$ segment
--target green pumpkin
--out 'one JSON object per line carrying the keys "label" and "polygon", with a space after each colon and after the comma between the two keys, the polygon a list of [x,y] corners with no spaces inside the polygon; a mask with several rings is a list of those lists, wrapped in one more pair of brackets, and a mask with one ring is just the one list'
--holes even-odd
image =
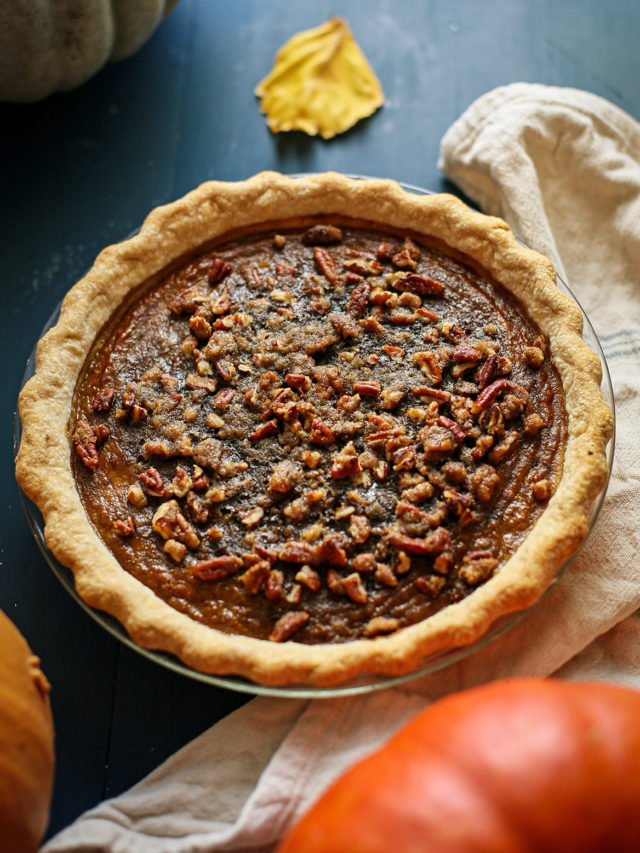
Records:
{"label": "green pumpkin", "polygon": [[137,51],[176,4],[178,0],[0,0],[0,100],[18,102],[37,101],[55,92],[73,89],[88,80],[108,62],[127,58]]}

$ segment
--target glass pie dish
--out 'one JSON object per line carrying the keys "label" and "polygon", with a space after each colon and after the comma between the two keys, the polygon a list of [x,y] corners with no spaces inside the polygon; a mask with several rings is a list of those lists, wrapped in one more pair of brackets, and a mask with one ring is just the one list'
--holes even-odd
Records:
{"label": "glass pie dish", "polygon": [[[28,517],[37,540],[56,574],[84,608],[108,630],[124,642],[159,663],[182,673],[206,682],[245,692],[289,696],[328,696],[345,695],[379,689],[433,672],[451,664],[471,654],[514,624],[526,611],[511,612],[493,622],[481,637],[466,645],[453,648],[444,647],[435,653],[427,655],[411,672],[400,676],[372,676],[365,674],[331,687],[300,685],[295,683],[277,687],[260,685],[241,677],[210,675],[191,668],[169,654],[142,648],[132,641],[118,621],[104,612],[87,606],[75,591],[72,573],[61,565],[49,552],[45,544],[42,522],[35,507],[25,498]],[[602,392],[605,401],[613,411],[613,395],[606,365],[601,349],[588,319],[582,311],[584,339],[599,358],[603,377]],[[604,489],[591,506],[589,529],[592,529],[604,496]],[[607,464],[610,473],[613,453],[613,441],[610,441],[607,450]],[[26,382],[34,370],[34,356],[27,367]],[[556,579],[567,569],[570,561],[558,567]],[[413,193],[424,193],[416,188],[404,186],[404,190]],[[16,418],[16,447],[19,442],[19,424]],[[54,314],[47,328],[55,324],[57,318]],[[568,293],[567,288],[558,280],[558,287]]]}

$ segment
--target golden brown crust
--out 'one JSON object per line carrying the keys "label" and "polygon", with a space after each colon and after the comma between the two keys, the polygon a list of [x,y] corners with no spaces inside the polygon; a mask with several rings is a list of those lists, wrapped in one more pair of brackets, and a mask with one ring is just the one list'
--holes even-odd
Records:
{"label": "golden brown crust", "polygon": [[[605,448],[613,430],[612,415],[600,394],[600,361],[581,339],[581,311],[557,289],[552,262],[518,243],[504,221],[472,211],[458,199],[446,194],[419,196],[405,192],[391,180],[353,180],[331,173],[293,179],[266,171],[240,183],[207,182],[178,201],[151,211],[137,236],[102,251],[89,273],[66,295],[58,324],[45,335],[38,346],[36,373],[19,396],[23,435],[16,465],[19,484],[44,514],[46,543],[58,559],[73,570],[78,592],[87,603],[117,616],[138,645],[169,651],[197,670],[219,674],[238,674],[270,686],[292,683],[332,686],[360,673],[399,675],[416,668],[427,654],[468,644],[481,637],[496,619],[533,604],[555,579],[564,561],[577,550],[588,530],[590,505],[607,482]],[[70,461],[69,420],[76,381],[95,338],[115,310],[140,283],[156,275],[177,259],[230,231],[268,221],[337,213],[423,233],[474,260],[517,296],[549,340],[550,348],[565,387],[569,432],[562,477],[554,497],[520,548],[494,577],[466,598],[420,623],[387,636],[335,645],[306,646],[295,642],[277,643],[219,633],[174,610],[121,568],[89,524],[75,488]]]}

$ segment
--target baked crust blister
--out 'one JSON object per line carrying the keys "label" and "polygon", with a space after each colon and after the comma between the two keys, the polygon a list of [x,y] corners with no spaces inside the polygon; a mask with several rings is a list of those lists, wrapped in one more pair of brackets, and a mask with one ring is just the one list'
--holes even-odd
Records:
{"label": "baked crust blister", "polygon": [[[101,252],[91,270],[66,296],[58,323],[38,344],[36,373],[23,390],[19,401],[23,435],[16,467],[19,484],[44,514],[46,543],[58,559],[73,570],[77,591],[87,603],[115,615],[138,645],[169,651],[195,669],[215,674],[237,674],[264,684],[336,685],[358,674],[399,675],[415,669],[428,654],[474,642],[499,618],[528,607],[553,583],[562,565],[577,549],[588,532],[590,505],[607,480],[605,449],[612,432],[612,416],[600,393],[600,362],[582,340],[580,309],[557,289],[554,269],[549,260],[519,244],[504,221],[474,212],[451,195],[414,196],[390,181],[352,180],[333,173],[292,179],[267,171],[238,184],[208,182],[178,201],[152,211],[136,237]],[[71,466],[70,421],[76,383],[96,338],[115,311],[140,285],[228,232],[274,221],[337,213],[418,233],[471,259],[510,291],[523,304],[548,341],[550,351],[562,379],[568,420],[568,437],[561,478],[554,496],[528,536],[500,571],[466,598],[424,620],[386,636],[337,644],[305,645],[294,640],[278,643],[219,632],[170,607],[120,566],[90,524],[77,492]]]}

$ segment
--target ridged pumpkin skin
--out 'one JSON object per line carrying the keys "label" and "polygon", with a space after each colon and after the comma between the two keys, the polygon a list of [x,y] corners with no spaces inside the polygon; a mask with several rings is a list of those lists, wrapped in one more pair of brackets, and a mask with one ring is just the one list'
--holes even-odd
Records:
{"label": "ridged pumpkin skin", "polygon": [[633,853],[640,851],[640,692],[612,685],[537,679],[512,679],[458,693],[434,703],[396,734],[385,746],[350,769],[314,805],[279,847],[277,853],[482,853]]}
{"label": "ridged pumpkin skin", "polygon": [[0,101],[28,102],[39,100],[54,92],[70,90],[84,83],[108,62],[126,58],[137,51],[179,0],[0,0]]}
{"label": "ridged pumpkin skin", "polygon": [[49,684],[39,667],[39,659],[33,655],[23,637],[11,621],[0,610],[0,852],[5,853],[30,853],[36,850],[47,825],[53,781],[54,755],[53,741],[54,731],[48,696]]}

